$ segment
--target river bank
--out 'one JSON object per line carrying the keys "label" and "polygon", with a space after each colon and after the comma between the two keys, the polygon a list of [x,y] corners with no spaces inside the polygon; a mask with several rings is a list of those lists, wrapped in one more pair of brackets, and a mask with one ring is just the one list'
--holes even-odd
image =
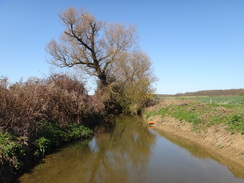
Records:
{"label": "river bank", "polygon": [[69,142],[88,138],[93,135],[93,130],[105,121],[106,115],[103,102],[95,95],[90,97],[85,88],[83,83],[79,80],[70,76],[64,75],[53,75],[44,79],[30,79],[25,82],[20,82],[10,85],[7,78],[0,79],[0,182],[6,183],[11,182],[19,175],[35,165],[47,154],[54,151],[59,147]]}
{"label": "river bank", "polygon": [[41,161],[44,156],[56,150],[63,145],[74,141],[86,139],[90,137],[95,133],[100,133],[104,130],[114,125],[108,121],[115,115],[125,113],[133,113],[133,111],[137,111],[137,107],[129,108],[141,100],[131,101],[124,99],[126,105],[116,97],[112,95],[112,90],[110,87],[97,89],[94,95],[89,95],[83,82],[74,76],[59,74],[54,74],[44,79],[32,78],[28,79],[26,82],[20,81],[14,84],[10,84],[7,78],[0,78],[0,182],[7,183],[12,182],[15,178]]}
{"label": "river bank", "polygon": [[154,129],[149,129],[141,117],[135,116],[126,116],[120,115],[112,120],[115,124],[114,128],[94,136],[90,140],[84,141],[79,141],[69,144],[55,153],[46,156],[43,163],[37,166],[30,171],[26,173],[18,179],[18,183],[39,183],[54,182],[65,183],[70,182],[74,183],[85,182],[91,182],[98,183],[102,182],[111,183],[146,183],[150,182],[191,183],[204,183],[208,182],[221,183],[244,183],[244,173],[242,168],[228,162],[225,166],[215,161],[215,154],[206,150],[206,148],[202,148],[191,141],[178,138],[172,134],[158,132]]}
{"label": "river bank", "polygon": [[226,158],[234,162],[240,166],[244,166],[244,137],[242,129],[244,124],[243,121],[243,107],[238,106],[238,111],[237,107],[220,105],[210,105],[193,101],[171,100],[161,101],[158,105],[148,108],[145,112],[145,117],[147,121],[154,121],[156,122],[153,126],[155,129],[166,133],[173,136],[177,136],[188,140],[191,142],[196,143],[216,153],[221,157]]}

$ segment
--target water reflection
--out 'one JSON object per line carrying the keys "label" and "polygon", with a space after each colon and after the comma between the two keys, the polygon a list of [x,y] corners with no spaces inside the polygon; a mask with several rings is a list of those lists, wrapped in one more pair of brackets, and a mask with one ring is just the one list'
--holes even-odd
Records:
{"label": "water reflection", "polygon": [[207,161],[209,159],[213,159],[222,164],[228,167],[229,170],[237,177],[244,179],[244,167],[241,165],[235,162],[225,158],[219,154],[196,143],[188,139],[183,138],[171,133],[166,131],[154,129],[158,132],[157,133],[165,137],[169,141],[185,149],[194,156],[205,160]]}
{"label": "water reflection", "polygon": [[[242,179],[236,177],[224,166],[215,161],[216,158],[211,153],[192,143],[167,133],[160,134],[153,129],[148,129],[147,126],[144,126],[140,118],[123,117],[116,119],[116,125],[113,131],[101,134],[86,142],[75,143],[63,149],[59,152],[46,157],[45,163],[38,166],[30,172],[21,177],[19,181],[25,183],[102,183],[156,183],[212,183],[244,183]],[[235,168],[236,176],[242,177],[243,169]]]}
{"label": "water reflection", "polygon": [[[129,182],[134,178],[141,177],[145,171],[144,168],[145,167],[151,152],[151,147],[155,142],[155,135],[149,132],[146,127],[143,127],[140,118],[124,118],[119,120],[114,130],[110,133],[106,133],[99,136],[93,138],[88,145],[92,153],[88,154],[86,167],[87,171],[86,175],[83,177],[82,182]],[[138,177],[133,177],[135,174]],[[133,175],[130,173],[134,171]]]}
{"label": "water reflection", "polygon": [[88,183],[104,182],[108,183],[111,182],[115,183],[124,182],[140,182],[146,170],[145,168],[151,153],[151,148],[155,143],[155,135],[149,132],[146,126],[144,126],[140,118],[125,117],[123,118],[116,119],[116,126],[112,132],[100,134],[100,135],[93,138],[89,143],[76,145],[76,149],[72,146],[67,148],[59,153],[50,155],[46,158],[46,163],[39,166],[32,172],[30,177],[27,174],[20,178],[20,182],[30,183],[33,182],[47,183],[48,182],[52,183],[56,182],[60,183],[65,182],[90,182]]}

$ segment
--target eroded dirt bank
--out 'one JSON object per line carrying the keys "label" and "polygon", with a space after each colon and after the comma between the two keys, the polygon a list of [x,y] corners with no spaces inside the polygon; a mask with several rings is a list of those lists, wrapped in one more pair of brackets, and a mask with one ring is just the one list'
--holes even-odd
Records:
{"label": "eroded dirt bank", "polygon": [[220,163],[225,164],[226,159],[232,162],[232,167],[227,166],[232,169],[238,166],[243,166],[242,170],[244,170],[244,136],[238,133],[232,134],[223,127],[219,125],[220,126],[212,126],[208,128],[204,131],[198,132],[192,130],[193,128],[191,123],[185,122],[180,121],[172,117],[164,117],[163,119],[161,115],[155,115],[157,116],[152,116],[147,119],[147,121],[155,121],[157,124],[153,124],[153,128],[164,133],[166,135],[173,138],[181,138],[190,142],[188,143],[194,143],[199,145],[204,148],[206,148],[210,151],[214,153],[215,155],[214,159],[217,159]]}

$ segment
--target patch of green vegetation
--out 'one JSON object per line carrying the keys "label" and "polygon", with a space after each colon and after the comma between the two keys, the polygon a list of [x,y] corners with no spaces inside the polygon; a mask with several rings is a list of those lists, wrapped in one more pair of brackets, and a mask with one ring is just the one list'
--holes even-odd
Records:
{"label": "patch of green vegetation", "polygon": [[35,153],[36,156],[40,156],[40,155],[44,156],[46,152],[50,151],[53,147],[55,147],[59,146],[64,143],[74,140],[83,139],[90,137],[93,133],[94,132],[90,129],[82,125],[75,124],[71,124],[64,127],[61,127],[54,123],[49,123],[51,124],[46,125],[43,128],[41,135],[40,133],[40,138],[37,139],[36,142],[37,149]]}
{"label": "patch of green vegetation", "polygon": [[[50,146],[58,146],[63,143],[63,142],[68,141],[68,135],[65,130],[61,128],[58,124],[50,123],[46,125],[45,125],[42,130],[41,134],[40,135],[39,134],[40,138],[43,137],[50,140]],[[38,142],[37,143],[38,145]]]}
{"label": "patch of green vegetation", "polygon": [[240,113],[244,113],[244,105],[239,105],[228,104],[224,105],[220,105],[228,109],[230,109]]}
{"label": "patch of green vegetation", "polygon": [[44,137],[40,137],[40,138],[36,140],[37,148],[38,148],[35,153],[35,156],[40,156],[40,153],[43,157],[44,156],[46,151],[50,148],[50,144],[51,144],[49,139],[48,139]]}
{"label": "patch of green vegetation", "polygon": [[199,116],[196,111],[192,106],[194,106],[194,104],[190,105],[182,106],[177,106],[173,107],[173,105],[171,111],[169,114],[173,117],[180,120],[180,121],[184,121],[183,120],[191,123],[195,125],[197,125],[201,123],[201,118],[200,120]]}
{"label": "patch of green vegetation", "polygon": [[207,125],[208,127],[213,125],[217,125],[223,123],[224,120],[225,122],[225,117],[218,115],[211,115],[213,116],[209,116],[209,123]]}
{"label": "patch of green vegetation", "polygon": [[94,132],[90,129],[82,125],[72,124],[73,125],[69,125],[69,139],[73,140],[82,139],[90,137],[93,133]]}
{"label": "patch of green vegetation", "polygon": [[179,121],[185,120],[183,121],[187,121],[194,124],[195,125],[199,124],[201,123],[201,119],[199,119],[198,115],[194,113],[187,111],[183,110],[180,110],[176,111],[171,115],[177,119],[181,120]]}
{"label": "patch of green vegetation", "polygon": [[244,117],[240,115],[235,114],[231,114],[233,115],[230,115],[228,121],[227,120],[228,131],[229,129],[232,133],[239,132],[243,135],[244,133]]}
{"label": "patch of green vegetation", "polygon": [[9,162],[10,166],[14,167],[16,170],[20,169],[23,165],[22,159],[25,155],[25,150],[21,145],[17,143],[17,139],[13,136],[8,133],[5,133],[1,134],[0,132],[0,151],[2,155],[6,157],[6,158]]}
{"label": "patch of green vegetation", "polygon": [[200,97],[194,98],[197,100],[203,103],[212,104],[222,104],[239,105],[244,105],[244,96],[237,95],[239,96],[226,96],[210,97]]}
{"label": "patch of green vegetation", "polygon": [[157,111],[153,111],[147,112],[148,111],[145,112],[146,116],[146,120],[147,119],[151,116],[162,115],[163,116],[167,114],[169,109],[173,106],[172,105],[168,105],[170,106],[167,106],[163,108],[161,108],[161,109]]}
{"label": "patch of green vegetation", "polygon": [[[240,99],[244,99],[244,96],[233,96],[231,97],[202,97],[205,101],[205,103],[199,102],[201,98],[197,97],[198,101],[192,98],[190,102],[189,101],[185,104],[181,102],[174,104],[173,103],[157,111],[152,111],[154,112],[147,113],[147,116],[159,115],[166,116],[170,116],[175,118],[181,121],[185,121],[193,124],[193,131],[206,130],[206,128],[215,125],[224,124],[231,133],[235,133],[239,132],[244,135],[244,106],[241,101],[237,102]],[[210,98],[214,98],[211,103],[206,102]]]}

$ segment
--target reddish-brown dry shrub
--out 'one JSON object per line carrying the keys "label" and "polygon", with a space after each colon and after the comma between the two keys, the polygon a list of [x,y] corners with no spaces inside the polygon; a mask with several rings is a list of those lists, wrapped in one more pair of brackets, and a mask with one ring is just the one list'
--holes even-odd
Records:
{"label": "reddish-brown dry shrub", "polygon": [[47,122],[57,123],[62,126],[72,123],[84,124],[85,119],[94,114],[102,111],[101,105],[96,105],[96,101],[90,96],[88,94],[84,87],[84,84],[75,78],[64,75],[53,75],[45,79],[30,79],[25,82],[19,82],[13,85],[8,86],[6,77],[0,81],[0,126],[1,130],[11,132],[13,135],[31,138],[35,138],[37,135],[41,126]]}

